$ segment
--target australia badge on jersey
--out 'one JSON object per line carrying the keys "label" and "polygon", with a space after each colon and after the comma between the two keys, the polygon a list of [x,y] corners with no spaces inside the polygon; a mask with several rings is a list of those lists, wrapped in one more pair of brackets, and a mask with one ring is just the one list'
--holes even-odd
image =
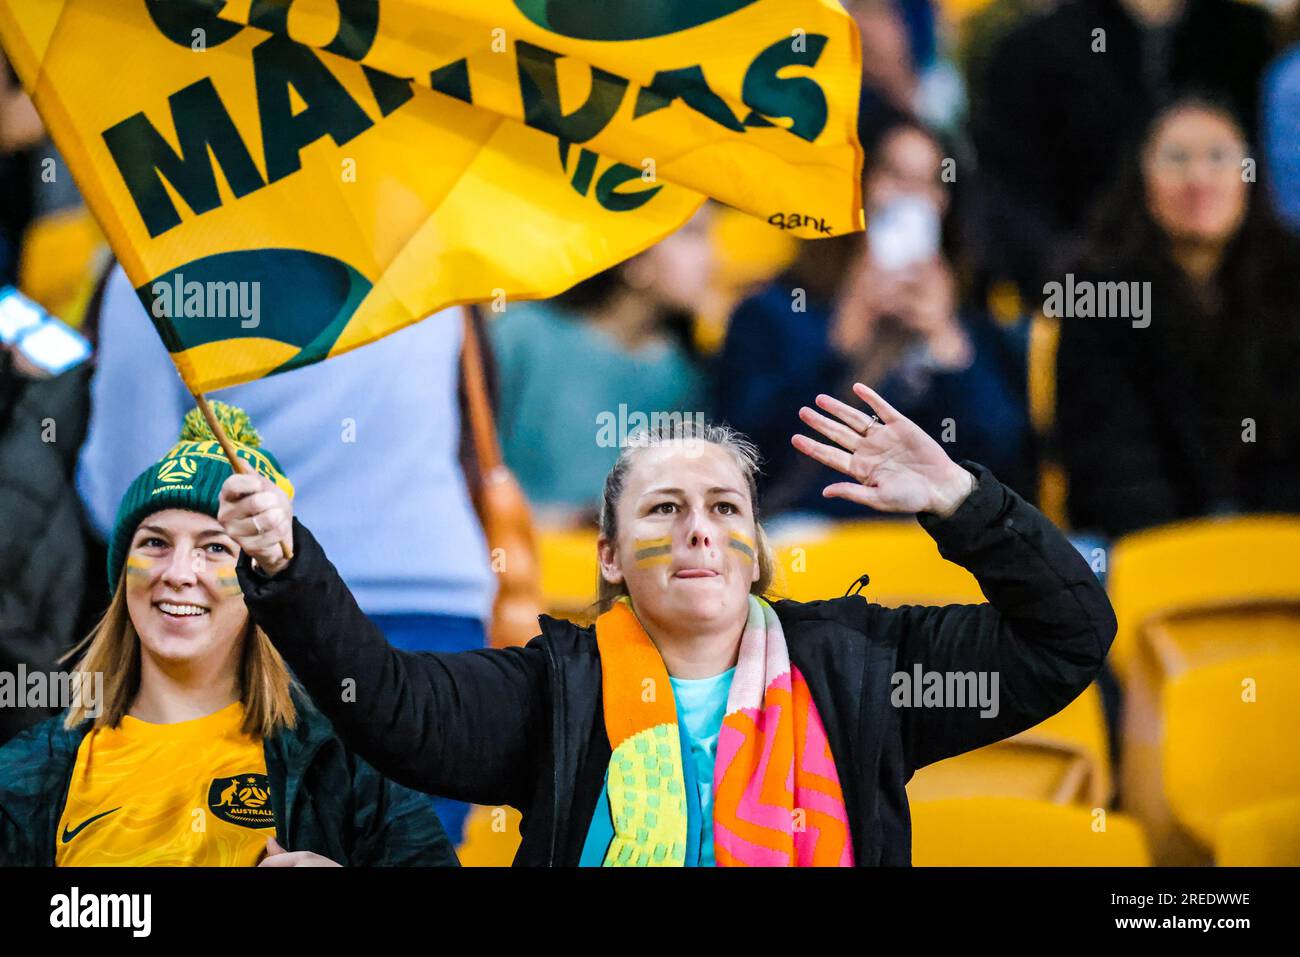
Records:
{"label": "australia badge on jersey", "polygon": [[210,785],[208,795],[208,808],[218,819],[244,827],[255,829],[274,827],[275,823],[273,809],[270,802],[270,791],[267,775],[260,773],[243,773],[237,775],[215,778]]}

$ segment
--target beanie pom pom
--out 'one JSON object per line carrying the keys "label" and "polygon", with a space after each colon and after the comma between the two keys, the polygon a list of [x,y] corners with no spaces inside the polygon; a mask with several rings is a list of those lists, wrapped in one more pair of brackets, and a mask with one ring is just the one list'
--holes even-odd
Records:
{"label": "beanie pom pom", "polygon": [[[258,448],[261,444],[260,435],[252,425],[248,415],[243,409],[220,401],[211,401],[211,408],[214,416],[222,427],[231,441],[252,448]],[[188,441],[199,442],[217,440],[199,409],[195,408],[189,410],[184,418],[179,441],[184,442]]]}

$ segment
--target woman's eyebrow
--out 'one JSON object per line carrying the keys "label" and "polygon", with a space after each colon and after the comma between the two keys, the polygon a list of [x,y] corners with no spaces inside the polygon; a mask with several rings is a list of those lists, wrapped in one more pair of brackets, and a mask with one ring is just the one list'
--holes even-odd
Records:
{"label": "woman's eyebrow", "polygon": [[208,538],[216,536],[224,537],[228,537],[223,529],[216,528],[212,529],[206,529],[198,533],[196,537],[200,539]]}
{"label": "woman's eyebrow", "polygon": [[[681,495],[685,494],[683,490],[679,488],[662,487],[649,490],[642,495],[642,498],[657,494],[674,494]],[[723,493],[740,494],[739,490],[729,487],[714,486],[707,490],[708,494]]]}
{"label": "woman's eyebrow", "polygon": [[158,526],[142,524],[137,530],[137,534],[140,532],[152,532],[170,537],[170,533],[168,530]]}

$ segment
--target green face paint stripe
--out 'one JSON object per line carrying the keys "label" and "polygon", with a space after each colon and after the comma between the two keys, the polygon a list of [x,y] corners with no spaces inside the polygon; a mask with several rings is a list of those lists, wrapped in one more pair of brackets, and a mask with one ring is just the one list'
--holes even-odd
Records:
{"label": "green face paint stripe", "polygon": [[729,543],[729,547],[740,551],[750,559],[753,560],[755,556],[753,542],[743,535],[736,533],[731,533]]}
{"label": "green face paint stripe", "polygon": [[639,560],[664,555],[671,554],[672,545],[664,545],[648,548],[640,549],[635,552],[635,557]]}
{"label": "green face paint stripe", "polygon": [[670,535],[658,538],[634,540],[634,558],[638,565],[651,564],[658,560],[666,560],[671,557],[672,541]]}
{"label": "green face paint stripe", "polygon": [[671,548],[666,548],[662,551],[644,555],[640,554],[636,555],[636,565],[643,566],[661,563],[667,563],[671,561]]}

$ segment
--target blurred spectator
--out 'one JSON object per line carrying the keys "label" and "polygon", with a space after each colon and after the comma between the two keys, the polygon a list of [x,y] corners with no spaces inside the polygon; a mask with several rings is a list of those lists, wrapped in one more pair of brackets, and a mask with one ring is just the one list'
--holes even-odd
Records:
{"label": "blurred spectator", "polygon": [[1049,13],[1024,21],[997,45],[987,69],[972,125],[985,189],[981,204],[989,259],[984,267],[998,278],[1013,279],[1030,298],[1072,250],[1100,188],[1112,178],[1116,164],[1159,104],[1180,93],[1199,92],[1226,98],[1234,110],[1254,121],[1260,76],[1272,52],[1272,23],[1266,10],[1232,0],[1072,0]]}
{"label": "blurred spectator", "polygon": [[858,26],[861,44],[863,79],[859,110],[859,140],[869,140],[898,114],[915,115],[935,127],[954,134],[965,109],[966,90],[960,73],[943,53],[933,0],[845,0],[845,7]]}
{"label": "blurred spectator", "polygon": [[516,476],[544,525],[594,522],[606,475],[615,462],[630,416],[666,413],[689,417],[703,410],[704,381],[695,361],[690,329],[693,311],[706,295],[713,272],[713,254],[708,235],[712,210],[707,205],[681,229],[629,261],[594,276],[549,301],[511,303],[499,317],[489,317],[487,327],[497,364],[500,386],[498,425],[505,462]]}
{"label": "blurred spectator", "polygon": [[[73,483],[76,453],[85,430],[88,368],[85,364],[52,378],[22,366],[20,356],[0,345],[0,672],[13,675],[20,663],[30,671],[51,672],[57,669],[56,658],[73,645],[86,572],[80,508]],[[48,713],[32,708],[0,708],[0,744],[27,726],[48,717]]]}
{"label": "blurred spectator", "polygon": [[861,381],[880,391],[897,409],[948,446],[951,457],[976,460],[1022,491],[1027,491],[1028,422],[1024,392],[1023,354],[984,313],[961,309],[953,259],[940,248],[940,225],[950,204],[949,188],[940,180],[943,151],[934,136],[913,120],[895,124],[869,152],[863,195],[869,224],[865,241],[858,235],[804,243],[793,268],[739,306],[713,371],[717,415],[755,440],[768,461],[762,488],[765,509],[862,517],[862,506],[820,495],[838,474],[798,453],[789,440],[801,427],[797,409],[813,403],[817,392],[849,393],[852,381]]}
{"label": "blurred spectator", "polygon": [[1185,98],[1160,113],[1105,206],[1074,282],[1151,283],[1145,292],[1130,286],[1146,300],[1146,317],[1132,321],[1124,317],[1063,319],[1058,355],[1058,432],[1069,481],[1069,513],[1074,527],[1117,535],[1172,520],[1225,512],[1300,510],[1300,295],[1300,244],[1281,229],[1242,172],[1247,143],[1243,127],[1224,105]]}
{"label": "blurred spectator", "polygon": [[1286,47],[1270,68],[1264,80],[1262,96],[1262,134],[1266,175],[1276,213],[1290,230],[1300,235],[1300,4],[1293,12],[1283,32]]}
{"label": "blurred spectator", "polygon": [[14,282],[16,277],[19,247],[22,234],[33,215],[34,203],[33,193],[35,158],[30,149],[44,138],[44,128],[30,99],[22,89],[7,59],[0,52],[0,185],[5,201],[0,206],[0,285]]}

